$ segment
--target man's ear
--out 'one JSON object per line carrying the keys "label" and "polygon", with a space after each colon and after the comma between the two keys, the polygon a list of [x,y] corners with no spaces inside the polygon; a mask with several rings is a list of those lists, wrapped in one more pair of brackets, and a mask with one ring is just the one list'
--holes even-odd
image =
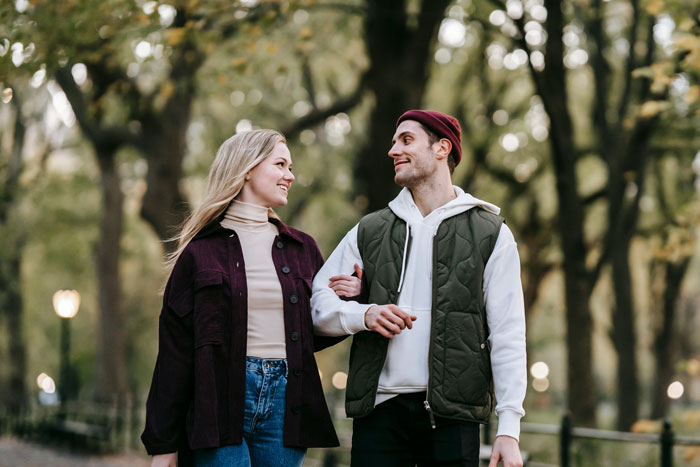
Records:
{"label": "man's ear", "polygon": [[438,142],[434,143],[434,148],[436,144],[437,146],[435,153],[438,160],[447,159],[451,153],[452,147],[452,143],[447,138],[441,138]]}

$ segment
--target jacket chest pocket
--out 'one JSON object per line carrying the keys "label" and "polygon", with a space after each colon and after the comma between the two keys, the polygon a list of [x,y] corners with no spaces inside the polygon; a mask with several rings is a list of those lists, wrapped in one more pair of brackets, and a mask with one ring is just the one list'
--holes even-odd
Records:
{"label": "jacket chest pocket", "polygon": [[225,290],[225,274],[219,271],[204,271],[199,273],[194,282],[194,340],[195,348],[207,345],[221,344],[223,342],[226,304]]}

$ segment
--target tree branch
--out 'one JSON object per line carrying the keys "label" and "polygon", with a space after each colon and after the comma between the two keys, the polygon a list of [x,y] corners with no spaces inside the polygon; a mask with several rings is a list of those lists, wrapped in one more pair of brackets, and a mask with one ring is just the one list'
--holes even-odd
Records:
{"label": "tree branch", "polygon": [[361,77],[356,89],[349,95],[340,99],[330,106],[324,109],[319,109],[315,110],[293,122],[282,127],[282,133],[290,140],[296,138],[301,131],[322,122],[329,117],[338,113],[348,111],[360,103],[367,83],[367,75],[365,72]]}

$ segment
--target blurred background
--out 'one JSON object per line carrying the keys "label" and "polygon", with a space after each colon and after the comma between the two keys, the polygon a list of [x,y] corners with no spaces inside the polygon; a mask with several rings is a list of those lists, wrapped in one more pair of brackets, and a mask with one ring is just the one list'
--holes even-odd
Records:
{"label": "blurred background", "polygon": [[[527,316],[529,376],[525,422],[558,425],[567,412],[574,426],[658,434],[666,417],[677,435],[700,436],[700,261],[697,243],[700,208],[700,3],[690,0],[309,0],[287,1],[241,0],[8,0],[0,4],[0,426],[6,445],[18,439],[134,455],[146,462],[138,437],[156,354],[164,253],[170,250],[172,230],[202,195],[208,169],[220,144],[232,134],[255,128],[275,128],[287,135],[297,177],[280,218],[315,237],[325,257],[363,214],[383,206],[398,193],[388,152],[397,117],[408,108],[435,109],[457,116],[462,126],[464,157],[452,181],[476,196],[499,205],[519,245]],[[575,465],[658,465],[658,446],[584,440],[572,445]],[[346,447],[351,426],[342,409],[349,341],[317,354],[324,387]],[[533,462],[557,464],[557,437],[524,433],[520,444]],[[306,465],[347,461],[347,450],[311,451]],[[677,465],[700,465],[700,446],[675,448]]]}

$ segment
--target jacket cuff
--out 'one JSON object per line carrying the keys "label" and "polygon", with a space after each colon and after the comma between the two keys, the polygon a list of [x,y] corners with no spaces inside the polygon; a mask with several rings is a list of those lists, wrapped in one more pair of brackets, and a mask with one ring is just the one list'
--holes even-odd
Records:
{"label": "jacket cuff", "polygon": [[498,413],[498,427],[497,436],[503,436],[501,435],[509,436],[519,441],[520,427],[520,420],[522,415],[517,412],[509,410],[503,410]]}
{"label": "jacket cuff", "polygon": [[345,331],[349,334],[355,334],[359,332],[368,330],[365,324],[365,313],[373,304],[362,304],[355,302],[346,302],[344,305],[344,309],[342,315],[341,314],[342,325]]}

